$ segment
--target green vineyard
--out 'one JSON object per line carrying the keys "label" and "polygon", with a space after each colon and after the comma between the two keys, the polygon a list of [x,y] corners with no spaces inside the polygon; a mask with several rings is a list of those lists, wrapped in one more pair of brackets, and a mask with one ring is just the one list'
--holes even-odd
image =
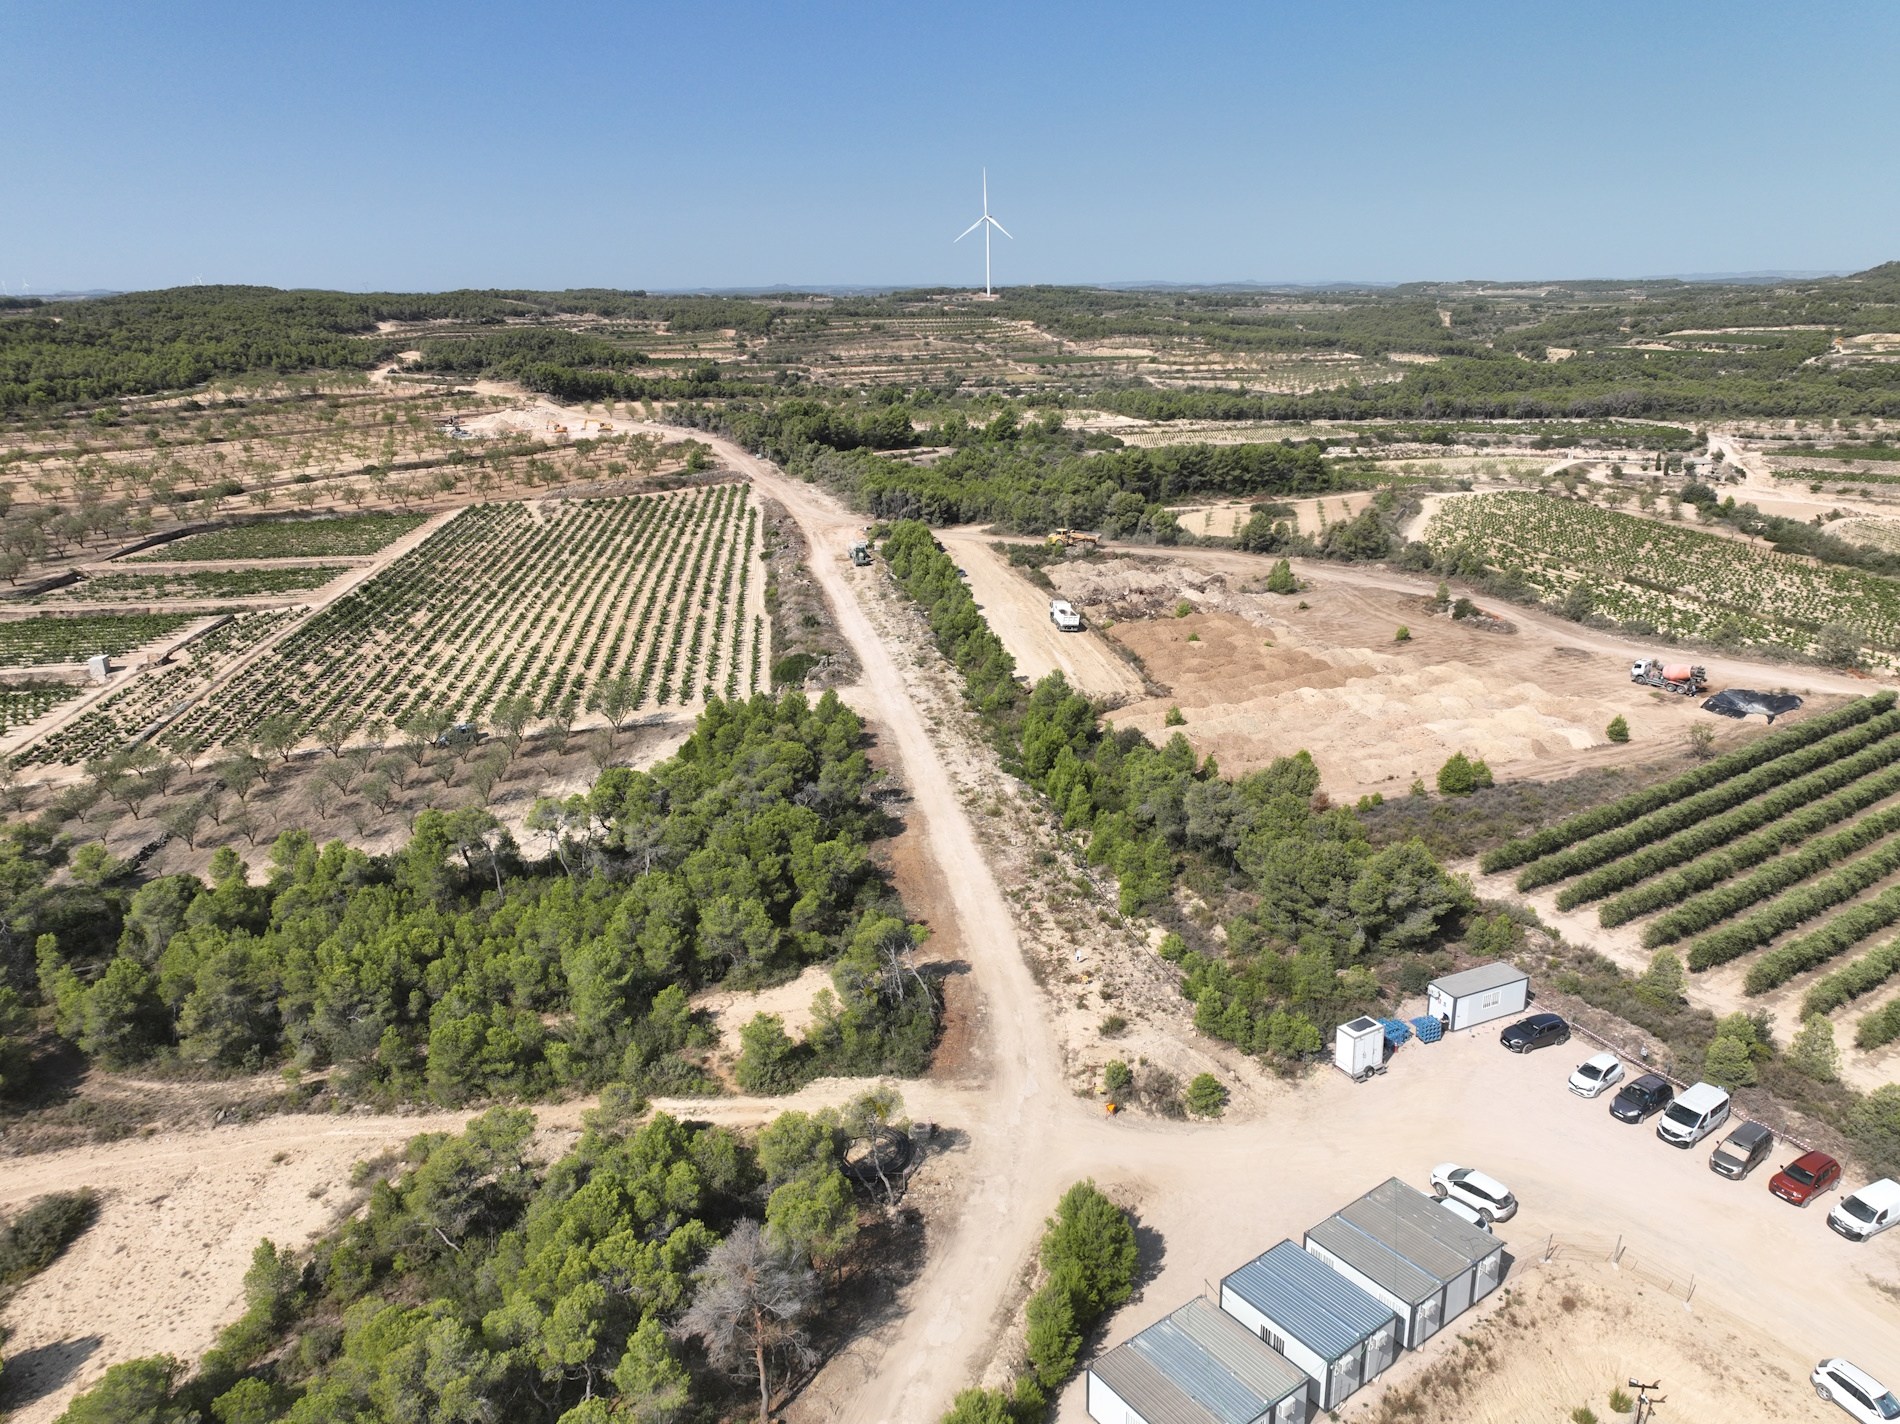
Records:
{"label": "green vineyard", "polygon": [[1851,568],[1817,565],[1806,559],[1694,529],[1530,492],[1502,492],[1445,499],[1426,530],[1425,541],[1441,556],[1469,551],[1491,568],[1515,576],[1545,600],[1561,599],[1575,587],[1587,590],[1594,610],[1621,623],[1647,625],[1664,634],[1812,648],[1820,629],[1833,622],[1856,628],[1875,649],[1900,650],[1900,582]]}
{"label": "green vineyard", "polygon": [[572,502],[500,503],[470,506],[369,580],[319,611],[166,728],[163,741],[233,746],[248,737],[266,717],[281,716],[306,732],[336,716],[399,721],[424,708],[479,721],[503,698],[529,697],[540,716],[552,716],[563,704],[578,705],[605,682],[626,678],[636,708],[694,704],[707,694],[748,695],[758,688],[762,657],[757,580],[758,520],[746,486],[730,484],[668,494]]}
{"label": "green vineyard", "polygon": [[[1494,849],[1480,861],[1487,874],[1515,870],[1520,891],[1559,884],[1556,902],[1562,910],[1599,902],[1598,919],[1606,928],[1641,921],[1640,942],[1649,949],[1685,942],[1688,968],[1701,972],[1750,956],[1741,983],[1748,995],[1764,995],[1837,963],[1805,988],[1801,1014],[1832,1013],[1900,979],[1900,890],[1900,712],[1888,691],[1788,726],[1698,768]],[[1900,1039],[1900,999],[1863,1017],[1855,1041],[1864,1049]]]}

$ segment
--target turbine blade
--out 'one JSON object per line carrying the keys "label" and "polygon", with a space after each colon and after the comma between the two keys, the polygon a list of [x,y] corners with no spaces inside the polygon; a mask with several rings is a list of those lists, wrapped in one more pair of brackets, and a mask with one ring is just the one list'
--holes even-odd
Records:
{"label": "turbine blade", "polygon": [[972,223],[964,232],[959,234],[953,241],[961,241],[966,236],[982,227],[987,218],[979,218],[976,222]]}
{"label": "turbine blade", "polygon": [[1014,238],[1003,226],[993,218],[985,218],[997,231],[1002,232],[1004,236]]}

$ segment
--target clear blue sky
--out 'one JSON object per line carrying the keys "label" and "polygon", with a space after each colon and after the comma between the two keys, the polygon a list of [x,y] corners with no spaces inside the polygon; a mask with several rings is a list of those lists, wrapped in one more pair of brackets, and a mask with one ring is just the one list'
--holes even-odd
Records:
{"label": "clear blue sky", "polygon": [[980,282],[980,243],[950,241],[978,212],[978,168],[989,166],[993,209],[1017,240],[996,239],[998,282],[1569,277],[1858,268],[1900,256],[1900,3],[1607,0],[1576,4],[1402,3],[943,3],[554,3],[235,3],[12,0],[0,7],[0,279],[9,291],[162,286],[203,280],[406,290],[475,286],[686,286]]}

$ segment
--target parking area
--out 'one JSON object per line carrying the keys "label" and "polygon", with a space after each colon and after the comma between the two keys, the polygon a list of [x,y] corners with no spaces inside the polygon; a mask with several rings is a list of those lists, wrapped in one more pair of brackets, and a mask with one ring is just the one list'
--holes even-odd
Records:
{"label": "parking area", "polygon": [[[1800,1210],[1770,1196],[1767,1180],[1796,1152],[1780,1145],[1745,1182],[1730,1181],[1709,1170],[1709,1153],[1727,1130],[1689,1150],[1658,1141],[1653,1118],[1638,1127],[1611,1118],[1607,1099],[1585,1100],[1567,1091],[1567,1075],[1597,1048],[1581,1037],[1524,1056],[1505,1052],[1495,1022],[1430,1045],[1411,1043],[1394,1055],[1387,1073],[1357,1085],[1335,1071],[1296,1090],[1257,1123],[1212,1129],[1252,1137],[1249,1152],[1203,1154],[1192,1140],[1210,1130],[1183,1125],[1173,1152],[1149,1134],[1134,1143],[1122,1185],[1161,1250],[1158,1274],[1116,1317],[1104,1346],[1118,1343],[1277,1240],[1299,1235],[1352,1195],[1393,1174],[1424,1188],[1434,1165],[1449,1161],[1482,1168],[1516,1192],[1521,1210],[1496,1229],[1509,1254],[1506,1282],[1522,1296],[1547,1272],[1598,1274],[1609,1309],[1657,1312],[1668,1329],[1646,1324],[1605,1357],[1603,1367],[1670,1381],[1685,1400],[1721,1404],[1720,1415],[1673,1409],[1667,1417],[1766,1420],[1845,1418],[1816,1399],[1806,1375],[1824,1356],[1845,1355],[1890,1383],[1900,1376],[1900,1229],[1860,1245],[1840,1239],[1825,1224],[1838,1190]],[[1518,1378],[1510,1404],[1466,1410],[1466,1418],[1510,1420],[1515,1409],[1563,1409],[1524,1417],[1562,1418],[1576,1405],[1562,1362],[1582,1347],[1555,1328],[1531,1367],[1549,1377],[1551,1396],[1542,1402]],[[1439,1339],[1394,1367],[1380,1386],[1399,1389],[1455,1344]],[[1059,1418],[1077,1424],[1087,1418],[1077,1391],[1064,1394]],[[1344,1418],[1377,1408],[1376,1387],[1349,1401]],[[1619,1266],[1589,1258],[1621,1246]]]}

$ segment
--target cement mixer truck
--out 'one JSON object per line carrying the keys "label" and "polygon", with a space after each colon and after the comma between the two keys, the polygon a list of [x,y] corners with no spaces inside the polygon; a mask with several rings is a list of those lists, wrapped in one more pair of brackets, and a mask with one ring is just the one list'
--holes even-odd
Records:
{"label": "cement mixer truck", "polygon": [[1651,686],[1686,696],[1698,695],[1705,690],[1707,685],[1705,669],[1700,665],[1676,664],[1664,664],[1656,659],[1640,659],[1632,662],[1630,676],[1632,682]]}

